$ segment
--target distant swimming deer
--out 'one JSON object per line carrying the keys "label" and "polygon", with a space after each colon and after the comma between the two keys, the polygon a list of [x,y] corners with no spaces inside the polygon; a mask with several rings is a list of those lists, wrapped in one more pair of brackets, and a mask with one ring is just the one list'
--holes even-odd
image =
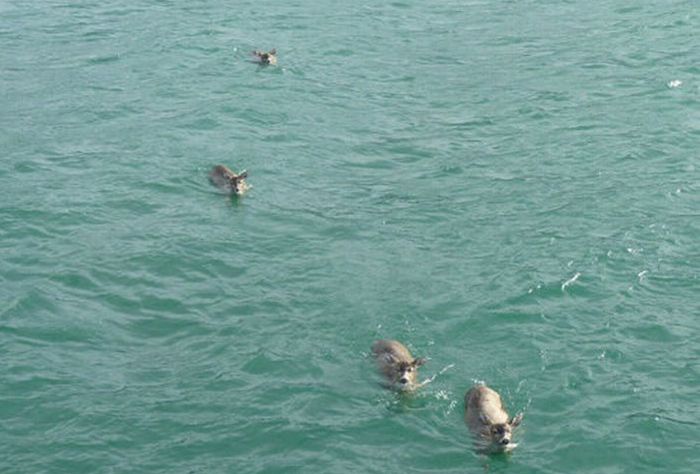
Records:
{"label": "distant swimming deer", "polygon": [[410,391],[420,386],[418,382],[418,367],[422,366],[427,361],[423,358],[413,358],[410,352],[404,345],[397,341],[393,340],[378,340],[372,346],[372,352],[376,360],[379,370],[384,376],[389,385],[403,391]]}
{"label": "distant swimming deer", "polygon": [[509,451],[517,446],[512,439],[514,428],[520,425],[523,417],[522,412],[511,419],[504,408],[500,395],[495,391],[484,385],[476,385],[465,394],[465,421],[473,434],[478,448],[487,451]]}
{"label": "distant swimming deer", "polygon": [[260,64],[267,65],[277,65],[277,57],[276,49],[273,49],[267,52],[255,50],[252,53],[258,60]]}
{"label": "distant swimming deer", "polygon": [[249,188],[249,187],[245,180],[248,175],[247,171],[243,171],[239,174],[237,174],[224,165],[217,165],[211,170],[209,177],[212,183],[225,191],[237,195],[243,195]]}

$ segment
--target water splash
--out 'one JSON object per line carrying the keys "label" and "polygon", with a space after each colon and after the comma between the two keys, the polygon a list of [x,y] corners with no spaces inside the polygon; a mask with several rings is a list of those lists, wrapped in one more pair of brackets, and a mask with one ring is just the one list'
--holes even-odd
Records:
{"label": "water splash", "polygon": [[562,284],[561,289],[563,291],[565,291],[567,287],[576,282],[581,275],[581,274],[582,273],[578,272],[572,277],[566,281]]}
{"label": "water splash", "polygon": [[441,375],[445,372],[455,366],[453,365],[455,364],[449,364],[446,366],[438,372],[431,377],[421,382],[420,386],[425,386],[434,381],[437,377]]}

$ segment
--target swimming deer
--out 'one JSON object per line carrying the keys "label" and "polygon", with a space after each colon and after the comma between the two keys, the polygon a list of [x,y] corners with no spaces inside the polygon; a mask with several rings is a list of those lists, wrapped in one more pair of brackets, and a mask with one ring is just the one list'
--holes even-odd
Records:
{"label": "swimming deer", "polygon": [[413,390],[421,385],[418,381],[418,367],[422,366],[427,361],[423,358],[414,358],[406,347],[398,341],[392,340],[378,340],[372,346],[372,352],[376,360],[379,370],[384,376],[389,385],[396,388],[401,391],[409,391]]}
{"label": "swimming deer", "polygon": [[277,57],[276,49],[273,49],[267,52],[261,51],[256,50],[251,53],[256,56],[260,64],[265,65],[277,65],[277,60],[276,55]]}
{"label": "swimming deer", "polygon": [[239,196],[245,193],[249,189],[249,185],[245,181],[248,175],[247,171],[243,171],[239,174],[237,174],[224,165],[217,165],[211,170],[209,177],[212,183],[225,191]]}
{"label": "swimming deer", "polygon": [[523,417],[522,413],[510,419],[503,405],[500,395],[495,391],[484,385],[476,385],[465,394],[465,421],[473,434],[478,448],[487,451],[509,451],[517,446],[512,439],[514,428],[520,425]]}

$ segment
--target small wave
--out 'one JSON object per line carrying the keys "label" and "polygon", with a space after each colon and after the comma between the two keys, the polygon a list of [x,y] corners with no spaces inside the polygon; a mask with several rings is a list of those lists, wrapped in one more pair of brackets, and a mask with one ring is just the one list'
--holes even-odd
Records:
{"label": "small wave", "polygon": [[87,59],[87,64],[92,65],[98,65],[115,62],[120,60],[121,58],[120,54],[117,53],[115,54],[98,56]]}

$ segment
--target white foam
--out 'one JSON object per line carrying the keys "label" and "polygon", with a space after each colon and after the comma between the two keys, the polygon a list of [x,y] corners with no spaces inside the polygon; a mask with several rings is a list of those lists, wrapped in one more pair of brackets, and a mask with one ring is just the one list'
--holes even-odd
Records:
{"label": "white foam", "polygon": [[667,85],[670,88],[677,88],[679,87],[684,83],[680,80],[675,79],[668,82]]}
{"label": "white foam", "polygon": [[581,274],[582,273],[578,272],[574,275],[568,280],[563,283],[561,287],[561,291],[565,291],[567,287],[576,282],[581,275]]}
{"label": "white foam", "polygon": [[455,366],[453,365],[455,364],[449,364],[431,377],[427,379],[420,383],[421,386],[424,386],[434,381],[437,377],[437,376],[441,375],[446,371]]}

